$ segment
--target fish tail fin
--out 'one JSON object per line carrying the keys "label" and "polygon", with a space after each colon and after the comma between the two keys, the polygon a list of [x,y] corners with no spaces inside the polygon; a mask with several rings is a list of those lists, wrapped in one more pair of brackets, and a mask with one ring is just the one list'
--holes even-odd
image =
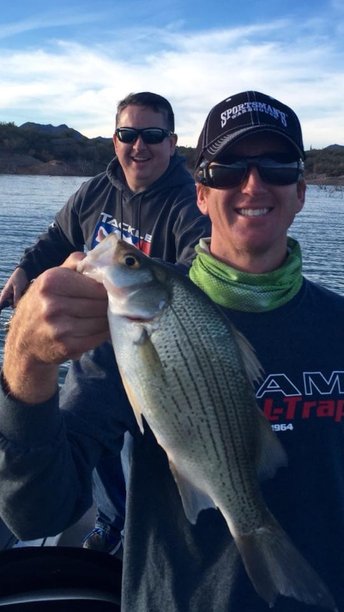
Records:
{"label": "fish tail fin", "polygon": [[278,595],[282,595],[293,598],[309,605],[315,605],[326,608],[335,612],[339,612],[330,593],[318,575],[296,549],[286,534],[277,523],[274,522],[256,530],[253,534],[235,537],[235,541],[240,552],[247,572],[257,592],[272,608]]}

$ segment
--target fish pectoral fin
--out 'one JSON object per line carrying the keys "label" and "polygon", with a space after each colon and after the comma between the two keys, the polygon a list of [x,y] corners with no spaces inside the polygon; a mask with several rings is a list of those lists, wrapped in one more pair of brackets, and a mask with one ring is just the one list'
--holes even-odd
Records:
{"label": "fish pectoral fin", "polygon": [[156,373],[160,373],[158,375],[164,377],[164,370],[162,366],[161,360],[157,351],[151,339],[151,329],[145,329],[142,333],[140,339],[139,337],[136,342],[137,348],[141,358],[144,362],[146,370]]}
{"label": "fish pectoral fin", "polygon": [[[134,333],[135,344],[137,345],[137,350],[140,354],[142,360],[145,364],[146,368],[155,373],[159,372],[159,375],[163,383],[167,386],[163,370],[159,356],[147,333],[142,326],[138,326]],[[139,427],[142,434],[144,433],[144,427],[142,417],[142,413],[146,402],[142,392],[140,392],[140,387],[135,380],[135,376],[130,375],[130,369],[122,368],[119,367],[120,375],[130,404],[132,408]]]}
{"label": "fish pectoral fin", "polygon": [[140,430],[143,435],[144,431],[144,427],[143,424],[141,407],[141,403],[138,399],[137,394],[124,374],[120,372],[122,380],[128,399],[133,411]]}
{"label": "fish pectoral fin", "polygon": [[169,459],[170,468],[176,482],[181,498],[185,514],[188,520],[193,524],[196,524],[198,515],[202,510],[210,508],[216,508],[216,505],[209,495],[197,487],[184,475],[178,470],[172,460]]}

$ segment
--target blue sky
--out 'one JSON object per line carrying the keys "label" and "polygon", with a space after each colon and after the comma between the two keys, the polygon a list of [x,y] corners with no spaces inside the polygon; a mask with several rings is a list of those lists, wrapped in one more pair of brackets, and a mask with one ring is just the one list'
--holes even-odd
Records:
{"label": "blue sky", "polygon": [[129,92],[150,90],[165,96],[170,100],[175,111],[179,144],[194,146],[208,111],[216,103],[232,94],[249,89],[255,89],[276,97],[294,108],[302,123],[306,149],[323,147],[335,143],[344,145],[344,3],[340,0],[291,0],[287,2],[272,0],[241,1],[237,0],[96,0],[60,0],[52,4],[44,0],[0,0],[0,121],[21,124],[27,121],[57,125],[64,123],[89,137],[113,135],[116,104]]}

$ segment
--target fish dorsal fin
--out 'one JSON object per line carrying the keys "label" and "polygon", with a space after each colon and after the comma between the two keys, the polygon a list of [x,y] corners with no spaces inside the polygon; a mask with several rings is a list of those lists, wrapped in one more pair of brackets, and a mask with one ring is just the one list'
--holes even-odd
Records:
{"label": "fish dorsal fin", "polygon": [[258,359],[252,346],[245,336],[240,332],[232,325],[232,331],[240,352],[242,356],[243,362],[244,367],[248,377],[252,384],[256,381],[262,380],[263,368]]}
{"label": "fish dorsal fin", "polygon": [[[256,437],[261,441],[257,452],[256,461],[258,477],[262,480],[273,477],[279,467],[286,466],[288,462],[286,453],[282,445],[277,437],[271,429],[271,424],[262,412],[257,405],[257,423],[260,434]],[[245,336],[232,325],[233,333],[243,360],[244,367],[247,375],[252,385],[257,381],[261,380],[263,372],[263,368],[258,359],[252,346]]]}
{"label": "fish dorsal fin", "polygon": [[286,466],[288,462],[287,455],[283,447],[276,434],[272,431],[270,423],[257,405],[257,423],[259,431],[257,438],[260,442],[256,459],[258,476],[262,480],[273,477],[279,467]]}
{"label": "fish dorsal fin", "polygon": [[188,520],[194,525],[197,521],[198,514],[204,509],[217,508],[214,502],[208,494],[193,485],[187,477],[177,470],[176,466],[170,458],[169,460],[169,465],[172,473],[177,485],[182,501],[185,514]]}

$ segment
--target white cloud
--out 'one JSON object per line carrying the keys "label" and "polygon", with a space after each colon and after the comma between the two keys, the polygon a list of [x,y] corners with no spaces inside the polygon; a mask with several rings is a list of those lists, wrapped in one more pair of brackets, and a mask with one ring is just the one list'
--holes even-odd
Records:
{"label": "white cloud", "polygon": [[308,23],[299,24],[280,20],[273,23],[236,28],[225,28],[209,31],[180,33],[171,27],[163,30],[137,29],[124,33],[115,32],[112,44],[88,46],[61,40],[44,49],[17,51],[3,50],[0,59],[0,118],[19,124],[27,120],[54,124],[65,123],[88,136],[111,136],[114,125],[116,103],[131,91],[151,90],[166,96],[173,104],[180,144],[194,146],[206,115],[211,106],[230,94],[247,89],[257,89],[281,99],[295,109],[302,122],[306,147],[322,147],[333,143],[344,144],[344,83],[342,58],[333,40],[316,27],[312,29]]}

